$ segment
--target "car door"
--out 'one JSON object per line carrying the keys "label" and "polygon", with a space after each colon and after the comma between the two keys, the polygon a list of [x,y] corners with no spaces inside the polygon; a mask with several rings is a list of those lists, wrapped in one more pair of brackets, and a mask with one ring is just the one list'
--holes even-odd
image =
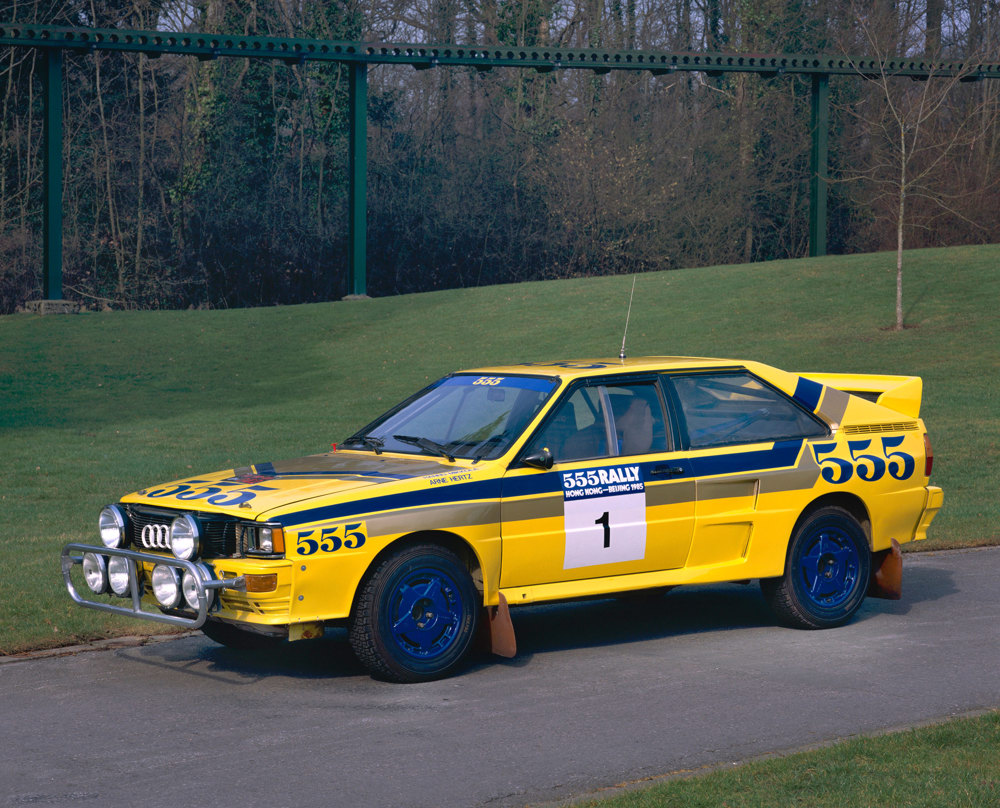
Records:
{"label": "car door", "polygon": [[[661,386],[656,378],[623,378],[589,381],[570,388],[529,441],[503,481],[501,508],[503,549],[502,554],[501,587],[519,587],[677,568],[685,564],[693,530],[695,488],[687,462],[673,454],[676,439]],[[554,462],[549,470],[524,465],[523,458],[539,454],[548,449]]]}

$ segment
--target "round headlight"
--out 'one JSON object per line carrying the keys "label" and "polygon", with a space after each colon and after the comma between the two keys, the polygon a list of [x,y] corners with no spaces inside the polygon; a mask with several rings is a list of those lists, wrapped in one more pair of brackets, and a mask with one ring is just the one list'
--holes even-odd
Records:
{"label": "round headlight", "polygon": [[[194,575],[189,571],[185,571],[182,580],[183,597],[190,608],[197,611],[199,609],[198,596],[198,587]],[[210,580],[210,576],[200,564],[198,568],[202,581]],[[207,590],[208,607],[211,606],[215,591]]]}
{"label": "round headlight", "polygon": [[194,517],[189,514],[185,514],[173,520],[170,530],[171,542],[171,549],[176,557],[185,560],[191,560],[200,554],[200,527]]}
{"label": "round headlight", "polygon": [[83,572],[86,583],[90,590],[96,594],[105,594],[108,590],[108,575],[107,564],[104,556],[98,555],[91,553],[85,553],[83,557],[82,564]]}
{"label": "round headlight", "polygon": [[108,562],[108,574],[111,591],[116,595],[120,596],[124,596],[130,593],[130,563],[128,559],[120,556],[111,556]]}
{"label": "round headlight", "polygon": [[174,608],[179,604],[181,597],[181,587],[180,576],[177,569],[160,563],[154,567],[151,577],[153,593],[158,603],[165,608]]}
{"label": "round headlight", "polygon": [[124,511],[116,505],[109,505],[102,509],[99,518],[99,532],[103,545],[109,548],[119,548],[124,546],[126,537],[126,519]]}

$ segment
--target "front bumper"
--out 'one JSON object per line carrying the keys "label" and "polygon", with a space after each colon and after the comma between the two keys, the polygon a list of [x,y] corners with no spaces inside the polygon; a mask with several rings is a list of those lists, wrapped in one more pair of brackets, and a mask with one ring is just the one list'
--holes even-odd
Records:
{"label": "front bumper", "polygon": [[[245,591],[245,580],[243,576],[215,580],[210,570],[205,564],[131,550],[92,546],[71,542],[63,548],[61,555],[61,566],[65,584],[72,600],[83,607],[164,623],[199,629],[205,622],[214,599],[213,595],[216,590],[229,589]],[[143,602],[144,583],[139,576],[139,567],[144,564],[155,564],[172,566],[192,574],[196,583],[198,608],[194,617],[148,610]],[[106,557],[119,556],[129,560],[129,594],[121,598],[131,600],[128,606],[94,600],[79,594],[71,578],[71,572],[74,566],[82,564],[85,552]]]}

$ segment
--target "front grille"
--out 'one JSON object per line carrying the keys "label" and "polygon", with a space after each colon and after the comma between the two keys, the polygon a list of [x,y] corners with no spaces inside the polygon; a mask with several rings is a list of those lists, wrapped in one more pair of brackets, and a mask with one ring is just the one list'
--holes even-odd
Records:
{"label": "front grille", "polygon": [[[167,536],[171,522],[183,512],[174,510],[154,508],[143,506],[125,505],[128,516],[128,541],[132,547],[149,550],[170,551],[169,540],[163,540],[165,526]],[[246,543],[237,541],[238,520],[233,517],[195,513],[202,531],[203,547],[203,557],[239,557],[246,553]]]}

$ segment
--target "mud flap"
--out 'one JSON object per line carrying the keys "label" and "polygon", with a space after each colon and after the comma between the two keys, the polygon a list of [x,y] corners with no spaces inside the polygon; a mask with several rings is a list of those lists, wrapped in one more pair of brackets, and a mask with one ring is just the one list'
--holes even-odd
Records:
{"label": "mud flap", "polygon": [[896,539],[891,539],[891,548],[874,554],[872,563],[873,573],[868,592],[869,597],[893,600],[899,600],[901,596],[902,572],[902,555],[900,546]]}
{"label": "mud flap", "polygon": [[485,611],[488,618],[488,626],[487,649],[493,654],[507,658],[515,658],[517,651],[515,634],[506,598],[500,592],[499,597],[499,605],[487,607]]}

